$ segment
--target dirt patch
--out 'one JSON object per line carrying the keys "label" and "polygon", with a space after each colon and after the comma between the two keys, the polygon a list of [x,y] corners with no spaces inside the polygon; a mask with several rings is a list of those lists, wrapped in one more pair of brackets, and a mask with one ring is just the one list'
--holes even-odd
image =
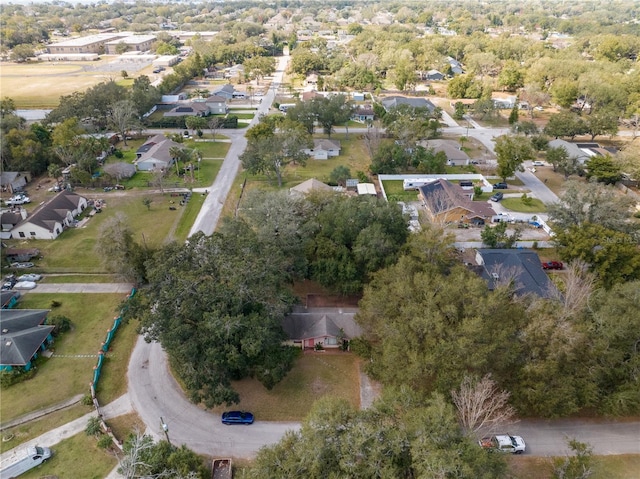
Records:
{"label": "dirt patch", "polygon": [[329,390],[328,386],[322,379],[318,378],[314,378],[314,379],[311,384],[311,389],[313,393],[319,396],[324,394]]}
{"label": "dirt patch", "polygon": [[315,281],[308,280],[304,280],[295,283],[293,286],[293,293],[299,298],[300,302],[308,308],[327,307],[357,307],[361,296],[347,296],[335,295]]}

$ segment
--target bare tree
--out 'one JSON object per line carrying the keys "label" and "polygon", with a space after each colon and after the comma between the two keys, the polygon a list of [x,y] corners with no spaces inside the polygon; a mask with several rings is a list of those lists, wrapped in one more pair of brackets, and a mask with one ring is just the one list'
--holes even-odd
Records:
{"label": "bare tree", "polygon": [[214,143],[216,134],[221,127],[222,127],[224,120],[222,117],[214,116],[209,120],[208,125],[210,129],[213,139]]}
{"label": "bare tree", "polygon": [[121,136],[124,142],[124,145],[127,146],[127,134],[129,130],[137,127],[140,122],[136,110],[135,104],[130,100],[121,100],[112,105],[109,120],[111,125]]}
{"label": "bare tree", "polygon": [[553,460],[553,479],[587,479],[594,474],[593,461],[593,449],[589,444],[580,442],[575,439],[568,439],[568,445],[572,452],[564,457],[558,457]]}
{"label": "bare tree", "polygon": [[368,130],[364,137],[364,143],[366,147],[370,157],[372,159],[379,148],[380,144],[382,140],[382,133],[379,128],[375,125],[368,125]]}
{"label": "bare tree", "polygon": [[169,471],[165,471],[158,475],[149,476],[144,472],[150,468],[150,464],[144,461],[145,452],[153,449],[154,443],[151,437],[144,435],[137,430],[135,435],[131,438],[128,449],[120,461],[118,468],[118,473],[122,475],[125,479],[135,479],[145,477],[161,478],[162,477],[169,477]]}
{"label": "bare tree", "polygon": [[566,272],[562,277],[564,285],[564,294],[559,298],[563,304],[563,317],[570,317],[582,311],[587,307],[589,298],[594,290],[595,280],[595,275],[589,271],[587,263],[580,260],[576,260],[568,264]]}
{"label": "bare tree", "polygon": [[495,288],[502,287],[509,287],[513,288],[513,291],[517,291],[523,287],[522,283],[517,282],[518,277],[523,273],[523,267],[515,265],[509,266],[502,264],[493,264],[489,273],[492,278],[494,286]]}
{"label": "bare tree", "polygon": [[515,422],[515,411],[508,403],[510,393],[499,389],[494,381],[490,377],[489,373],[480,380],[474,377],[466,376],[462,382],[459,389],[451,391],[452,398],[458,412],[458,417],[462,426],[467,432],[477,434],[491,434],[504,427]]}

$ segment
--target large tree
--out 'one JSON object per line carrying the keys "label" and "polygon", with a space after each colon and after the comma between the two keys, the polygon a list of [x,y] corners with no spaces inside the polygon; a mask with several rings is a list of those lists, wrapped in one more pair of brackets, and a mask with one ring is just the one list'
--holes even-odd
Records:
{"label": "large tree", "polygon": [[598,224],[610,229],[628,232],[633,232],[635,223],[630,220],[631,207],[634,203],[633,199],[618,194],[613,187],[604,185],[593,181],[587,184],[577,181],[568,181],[565,190],[558,203],[548,205],[548,211],[556,232],[566,230],[572,226],[587,223]]}
{"label": "large tree", "polygon": [[505,135],[497,138],[495,148],[498,163],[497,174],[505,181],[517,171],[522,171],[522,162],[535,159],[535,152],[529,138],[520,136]]}
{"label": "large tree", "polygon": [[192,400],[210,407],[223,403],[232,404],[240,399],[231,386],[231,381],[250,376],[255,377],[268,388],[273,387],[290,369],[295,352],[281,343],[286,338],[280,324],[293,299],[282,284],[289,278],[284,265],[288,261],[279,250],[268,243],[261,243],[260,238],[244,221],[232,220],[222,225],[222,230],[209,237],[199,234],[192,236],[186,244],[168,244],[146,262],[149,285],[136,296],[127,311],[128,315],[142,319],[142,331],[148,339],[159,340],[169,355]]}
{"label": "large tree", "polygon": [[127,145],[127,137],[130,130],[140,125],[140,123],[134,102],[124,99],[126,100],[121,100],[112,105],[110,109],[109,123],[120,135],[126,147]]}
{"label": "large tree", "polygon": [[317,401],[299,432],[290,432],[277,444],[260,450],[250,477],[265,479],[274,479],[304,476],[313,479],[332,477],[368,478],[455,477],[462,479],[501,478],[505,472],[504,459],[498,455],[487,454],[462,432],[457,423],[452,407],[439,396],[424,400],[408,389],[393,390],[370,409],[359,411],[342,399],[324,398]]}

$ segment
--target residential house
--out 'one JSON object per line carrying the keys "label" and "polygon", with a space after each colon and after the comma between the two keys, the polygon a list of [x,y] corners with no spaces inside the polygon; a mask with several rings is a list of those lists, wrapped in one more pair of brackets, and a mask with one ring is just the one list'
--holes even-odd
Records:
{"label": "residential house", "polygon": [[375,117],[373,107],[369,105],[362,105],[364,106],[359,106],[354,109],[351,119],[355,121],[366,122],[364,123],[373,121]]}
{"label": "residential house", "polygon": [[0,174],[0,182],[1,188],[3,192],[7,192],[13,194],[22,190],[27,184],[30,180],[30,174],[27,172],[16,172],[2,171]]}
{"label": "residential house", "polygon": [[182,103],[177,105],[169,111],[164,113],[163,116],[166,117],[193,116],[202,117],[209,115],[209,109],[205,102],[194,102]]}
{"label": "residential house", "polygon": [[133,162],[139,171],[166,170],[173,165],[175,160],[172,156],[170,151],[172,147],[182,148],[182,145],[167,138],[163,135],[159,134],[146,141],[136,152],[137,159]]}
{"label": "residential house", "polygon": [[27,218],[27,212],[25,208],[18,207],[9,211],[2,212],[0,215],[0,239],[11,239],[11,230],[19,223]]}
{"label": "residential house", "polygon": [[432,81],[440,81],[445,79],[446,75],[437,70],[434,69],[427,71],[422,77],[423,80]]}
{"label": "residential house", "polygon": [[559,293],[547,274],[542,268],[541,262],[536,252],[528,249],[478,249],[476,255],[476,262],[481,268],[481,275],[487,282],[491,290],[503,285],[511,284],[517,295],[532,294],[545,298],[559,298]]}
{"label": "residential house", "polygon": [[448,56],[450,57],[447,57],[447,61],[449,64],[450,70],[453,75],[459,75],[464,73],[464,70],[461,63],[452,57]]}
{"label": "residential house", "polygon": [[312,91],[305,91],[300,94],[301,101],[305,102],[310,101],[316,98],[323,98],[323,95],[319,93],[315,90],[310,90]]}
{"label": "residential house", "polygon": [[580,144],[569,142],[565,140],[559,139],[554,139],[549,142],[549,146],[554,148],[563,147],[567,151],[569,158],[576,159],[579,163],[583,164],[591,157],[601,154],[591,148],[581,148]]}
{"label": "residential house", "polygon": [[492,98],[492,100],[496,109],[513,109],[518,103],[517,96],[513,95],[507,95],[505,96],[501,95],[497,95]]}
{"label": "residential house", "polygon": [[238,80],[243,79],[245,74],[243,65],[239,64],[237,64],[233,66],[225,69],[225,72],[224,77],[228,79],[234,79]]}
{"label": "residential house", "polygon": [[207,107],[210,114],[226,114],[228,110],[227,105],[226,98],[215,94],[208,97],[205,101]]}
{"label": "residential house", "polygon": [[290,189],[290,195],[295,196],[302,197],[312,193],[319,192],[327,192],[334,191],[332,187],[314,178],[311,178],[291,188]]}
{"label": "residential house", "polygon": [[342,308],[333,310],[325,308],[296,308],[293,313],[283,319],[282,326],[289,339],[288,343],[304,349],[311,349],[315,348],[328,349],[347,348],[349,340],[359,337],[362,333],[360,326],[356,323],[354,317],[357,309],[349,308]]}
{"label": "residential house", "polygon": [[474,202],[468,193],[459,186],[452,183],[444,179],[439,179],[429,183],[418,187],[418,194],[425,208],[430,221],[440,224],[458,222],[466,223],[483,224],[495,214],[493,210],[489,204],[485,202]]}
{"label": "residential house", "polygon": [[304,152],[316,160],[326,160],[332,157],[339,156],[341,148],[340,141],[336,140],[324,139],[313,139],[313,149],[305,149]]}
{"label": "residential house", "polygon": [[434,139],[432,140],[422,140],[417,143],[418,146],[422,146],[427,149],[433,149],[434,153],[444,152],[447,158],[447,164],[450,166],[462,166],[469,165],[470,159],[466,152],[461,149],[459,143],[451,140]]}
{"label": "residential house", "polygon": [[215,96],[224,98],[226,100],[232,100],[235,89],[233,85],[229,84],[226,84],[221,87],[213,91],[213,95]]}
{"label": "residential house", "polygon": [[413,97],[395,96],[391,96],[382,99],[381,102],[386,111],[390,111],[392,108],[396,108],[401,105],[408,105],[414,108],[426,108],[429,112],[433,112],[436,107],[431,101],[424,98]]}
{"label": "residential house", "polygon": [[0,309],[12,309],[17,303],[20,297],[20,292],[11,290],[7,291],[0,291]]}
{"label": "residential house", "polygon": [[87,198],[68,190],[63,190],[50,200],[40,207],[32,214],[15,226],[11,231],[11,237],[15,239],[55,239],[67,228],[73,224],[74,218],[84,211],[87,206]]}
{"label": "residential house", "polygon": [[53,340],[52,333],[55,327],[45,324],[49,310],[36,310],[6,309],[0,316],[0,371],[10,371],[16,368],[21,368],[27,371],[31,369],[35,358],[40,351],[44,351]]}

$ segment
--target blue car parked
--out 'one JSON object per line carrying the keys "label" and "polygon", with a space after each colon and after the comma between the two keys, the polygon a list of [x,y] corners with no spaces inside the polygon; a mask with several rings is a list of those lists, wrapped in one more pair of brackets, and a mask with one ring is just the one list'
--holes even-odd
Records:
{"label": "blue car parked", "polygon": [[226,425],[235,425],[233,424],[249,425],[254,422],[254,416],[252,413],[243,411],[227,411],[222,414],[222,423]]}

